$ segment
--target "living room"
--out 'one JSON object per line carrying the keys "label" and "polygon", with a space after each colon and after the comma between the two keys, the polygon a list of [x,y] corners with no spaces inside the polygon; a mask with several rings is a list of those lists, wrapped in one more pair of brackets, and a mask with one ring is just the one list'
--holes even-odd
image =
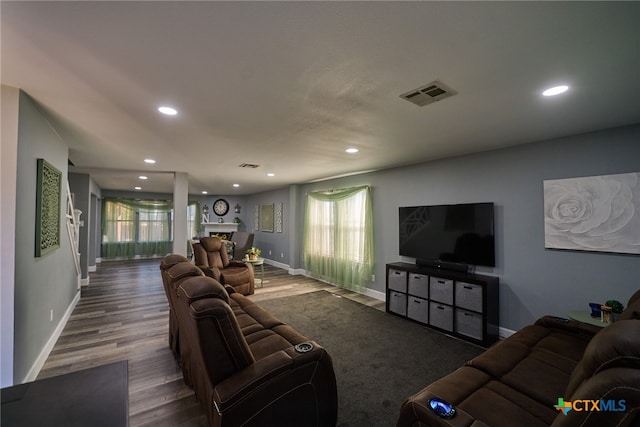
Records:
{"label": "living room", "polygon": [[[241,204],[241,219],[247,230],[253,230],[254,206],[283,203],[283,233],[255,232],[255,244],[272,263],[297,272],[304,269],[301,253],[305,194],[314,191],[368,185],[372,188],[375,252],[375,278],[368,283],[366,293],[378,298],[385,293],[385,264],[402,260],[398,252],[398,207],[415,205],[484,202],[495,204],[496,268],[478,267],[477,273],[500,277],[500,326],[505,337],[546,314],[566,317],[568,310],[586,308],[589,302],[611,299],[626,301],[637,288],[640,266],[637,256],[602,252],[562,251],[545,249],[543,184],[545,180],[620,174],[638,172],[640,126],[636,108],[630,119],[612,127],[592,128],[587,132],[549,137],[545,125],[554,126],[556,117],[580,115],[557,105],[548,112],[536,132],[517,136],[517,145],[491,148],[467,154],[461,153],[413,164],[314,182],[298,182],[274,189],[241,195],[220,191],[207,195],[193,194],[188,197],[210,205],[218,198],[224,198],[232,205]],[[63,238],[60,249],[38,260],[33,255],[36,183],[34,158],[46,158],[67,176],[75,173],[67,165],[70,147],[77,145],[78,135],[61,135],[49,125],[49,118],[31,97],[27,87],[22,92],[3,86],[3,147],[2,166],[3,188],[3,215],[13,208],[15,221],[7,225],[3,220],[3,254],[14,254],[3,261],[2,293],[2,386],[32,378],[62,319],[79,296],[68,244]],[[99,187],[90,174],[78,173],[84,189],[75,191],[79,198],[83,193],[88,205],[92,194],[99,200],[110,191]],[[629,55],[628,68],[637,71],[637,56]],[[611,116],[630,114],[628,108],[623,111],[615,109],[605,112]],[[484,128],[481,140],[490,139],[496,130]],[[88,237],[84,261],[92,268]],[[7,192],[4,185],[17,182],[17,188]],[[14,161],[6,155],[8,147],[14,152]],[[94,217],[85,217],[86,221],[100,221]],[[7,276],[9,270],[15,271],[15,277]],[[83,277],[90,277],[90,271],[83,271]]]}

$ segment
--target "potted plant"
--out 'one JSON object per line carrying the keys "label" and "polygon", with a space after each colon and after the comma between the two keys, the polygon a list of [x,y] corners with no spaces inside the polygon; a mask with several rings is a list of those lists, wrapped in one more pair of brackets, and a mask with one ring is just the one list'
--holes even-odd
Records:
{"label": "potted plant", "polygon": [[249,260],[257,260],[258,256],[261,254],[261,250],[255,247],[251,247],[248,251],[247,249],[246,255]]}
{"label": "potted plant", "polygon": [[620,302],[616,300],[607,300],[604,305],[601,306],[602,314],[602,321],[605,323],[610,323],[616,320],[620,313],[624,310],[624,306]]}
{"label": "potted plant", "polygon": [[624,308],[623,304],[616,300],[608,300],[605,302],[605,306],[610,308],[610,310],[612,314],[612,321],[615,321],[619,315],[624,309]]}

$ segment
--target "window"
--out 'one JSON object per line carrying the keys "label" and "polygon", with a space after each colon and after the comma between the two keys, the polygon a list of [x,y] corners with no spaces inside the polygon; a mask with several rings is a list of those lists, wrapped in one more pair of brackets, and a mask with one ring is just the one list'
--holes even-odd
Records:
{"label": "window", "polygon": [[371,207],[370,187],[366,186],[333,191],[312,193],[307,196],[305,223],[304,256],[305,269],[313,276],[350,289],[356,289],[364,286],[364,282],[370,280],[373,269],[373,229]]}
{"label": "window", "polygon": [[145,210],[140,210],[138,219],[139,235],[138,241],[143,242],[168,241],[172,240],[170,225],[171,223],[171,211],[161,211],[150,209]]}
{"label": "window", "polygon": [[189,239],[196,238],[200,235],[200,206],[199,202],[189,202],[187,209],[187,224],[188,230],[187,235]]}
{"label": "window", "polygon": [[115,203],[106,201],[104,205],[103,214],[103,243],[126,242],[131,242],[135,240],[135,218],[136,212],[132,207],[119,203]]}
{"label": "window", "polygon": [[109,259],[159,256],[165,255],[171,250],[172,236],[172,209],[170,201],[158,201],[111,199],[103,199],[102,232],[102,258]]}

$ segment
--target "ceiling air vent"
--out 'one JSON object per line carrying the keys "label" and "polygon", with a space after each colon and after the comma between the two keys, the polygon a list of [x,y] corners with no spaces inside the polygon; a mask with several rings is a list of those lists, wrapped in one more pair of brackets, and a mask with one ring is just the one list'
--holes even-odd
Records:
{"label": "ceiling air vent", "polygon": [[400,97],[410,102],[419,106],[424,106],[457,94],[458,93],[442,83],[437,81],[435,81],[421,87],[400,95]]}
{"label": "ceiling air vent", "polygon": [[238,166],[241,168],[257,168],[260,166],[256,164],[243,163]]}

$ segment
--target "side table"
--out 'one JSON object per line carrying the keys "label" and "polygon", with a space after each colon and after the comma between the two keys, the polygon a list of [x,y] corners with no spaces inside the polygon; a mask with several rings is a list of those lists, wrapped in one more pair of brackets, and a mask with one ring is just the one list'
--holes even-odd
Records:
{"label": "side table", "polygon": [[261,289],[263,287],[264,275],[264,258],[258,258],[254,260],[247,258],[245,258],[241,261],[246,262],[252,264],[255,269],[256,265],[261,267],[260,285]]}
{"label": "side table", "polygon": [[574,310],[568,312],[568,316],[572,319],[580,322],[589,324],[600,327],[604,327],[609,324],[601,321],[600,317],[592,317],[589,311],[585,310]]}

